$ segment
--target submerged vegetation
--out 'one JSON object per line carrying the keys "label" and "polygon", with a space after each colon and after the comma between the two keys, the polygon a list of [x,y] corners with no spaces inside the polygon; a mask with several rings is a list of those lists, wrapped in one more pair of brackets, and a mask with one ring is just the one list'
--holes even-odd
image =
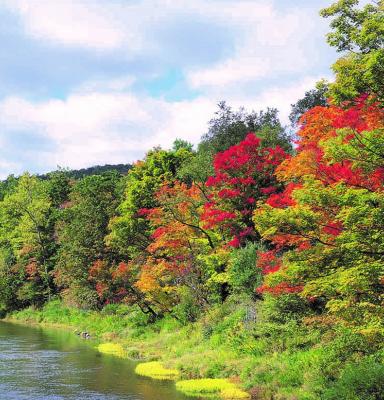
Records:
{"label": "submerged vegetation", "polygon": [[13,319],[63,325],[91,333],[102,341],[98,351],[143,360],[135,372],[158,379],[177,379],[177,387],[187,394],[270,400],[383,400],[384,368],[384,122],[382,73],[384,16],[382,0],[359,9],[357,0],[343,0],[322,11],[322,15],[332,19],[329,43],[343,54],[333,67],[336,77],[334,83],[321,82],[292,108],[291,119],[295,133],[295,142],[280,122],[275,108],[260,112],[234,111],[223,102],[196,150],[188,142],[178,139],[171,150],[153,148],[125,174],[109,170],[96,175],[76,177],[61,169],[43,178],[27,174],[17,178],[11,176],[0,184],[0,313]]}

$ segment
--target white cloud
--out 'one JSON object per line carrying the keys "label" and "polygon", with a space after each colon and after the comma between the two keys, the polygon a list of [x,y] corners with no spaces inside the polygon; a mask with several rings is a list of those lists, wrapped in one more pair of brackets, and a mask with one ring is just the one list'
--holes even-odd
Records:
{"label": "white cloud", "polygon": [[171,103],[161,100],[137,97],[131,94],[100,93],[74,94],[64,101],[58,100],[51,100],[35,104],[24,99],[15,97],[6,99],[0,103],[0,123],[4,128],[3,134],[12,135],[13,131],[26,130],[41,136],[53,143],[53,149],[39,151],[38,159],[49,168],[53,168],[57,165],[78,168],[97,164],[131,162],[143,156],[152,146],[159,145],[169,147],[177,136],[196,142],[205,130],[206,122],[213,111],[215,104],[203,99]]}
{"label": "white cloud", "polygon": [[22,167],[23,168],[21,164],[16,162],[12,162],[4,160],[0,160],[0,179],[5,179],[10,173],[10,172],[16,175],[21,174],[23,171]]}
{"label": "white cloud", "polygon": [[[96,164],[130,162],[143,156],[146,151],[156,145],[169,146],[177,136],[196,143],[207,128],[207,121],[213,116],[217,103],[224,99],[235,108],[243,106],[249,110],[264,109],[268,106],[277,107],[284,122],[288,122],[290,106],[321,78],[316,69],[316,58],[309,56],[318,51],[315,32],[319,33],[319,17],[308,13],[308,9],[291,8],[286,12],[279,11],[279,2],[268,0],[177,0],[102,1],[98,0],[2,0],[5,4],[19,16],[26,33],[37,40],[62,45],[101,51],[115,51],[113,58],[117,55],[127,58],[142,52],[150,56],[138,59],[138,63],[146,61],[154,63],[153,73],[163,74],[164,59],[169,56],[154,33],[159,27],[178,26],[171,32],[182,32],[184,21],[212,21],[214,29],[226,29],[229,33],[230,41],[222,59],[205,66],[173,66],[186,74],[187,83],[191,88],[199,90],[200,96],[194,100],[169,101],[133,93],[137,77],[120,71],[118,76],[105,70],[105,75],[92,76],[70,92],[64,100],[53,99],[36,102],[17,96],[9,96],[0,102],[1,139],[6,142],[6,136],[18,131],[33,133],[52,144],[49,151],[42,148],[36,156],[47,170],[59,165],[78,168]],[[0,172],[8,168],[20,168],[10,163],[0,165]],[[273,84],[264,81],[274,78]],[[109,53],[99,55],[110,57]]]}
{"label": "white cloud", "polygon": [[314,88],[316,83],[325,76],[307,76],[295,82],[291,82],[286,84],[282,84],[278,86],[273,86],[269,87],[255,96],[245,97],[240,94],[233,96],[230,103],[234,108],[242,106],[249,110],[259,110],[264,109],[267,107],[273,107],[278,109],[280,118],[283,124],[288,124],[289,120],[288,118],[291,111],[291,104],[293,104],[299,99],[303,97],[305,92]]}
{"label": "white cloud", "polygon": [[108,7],[88,1],[62,0],[51,1],[37,0],[32,1],[26,0],[7,0],[5,4],[12,10],[18,14],[23,22],[26,32],[33,37],[59,43],[63,45],[86,47],[97,49],[110,49],[115,48],[121,45],[123,41],[127,40],[125,31],[122,26]]}
{"label": "white cloud", "polygon": [[230,59],[213,67],[189,72],[187,78],[191,87],[196,88],[210,86],[220,86],[230,84],[241,81],[246,81],[265,76],[269,70],[269,61],[256,57],[241,57],[237,59]]}
{"label": "white cloud", "polygon": [[242,7],[241,11],[248,14],[242,14],[242,18],[248,16],[243,23],[242,30],[235,36],[235,54],[227,59],[211,66],[189,70],[187,74],[187,78],[191,86],[195,88],[229,85],[258,80],[275,73],[297,72],[304,69],[309,63],[304,50],[310,37],[315,25],[305,12],[297,9],[285,14],[281,14],[275,9],[266,7],[263,13],[252,13],[248,4],[248,10]]}

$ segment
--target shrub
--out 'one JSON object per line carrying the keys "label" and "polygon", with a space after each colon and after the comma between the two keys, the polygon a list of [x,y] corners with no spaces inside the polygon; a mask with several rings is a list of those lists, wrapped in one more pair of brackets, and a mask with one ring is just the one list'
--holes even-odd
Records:
{"label": "shrub", "polygon": [[231,254],[228,270],[229,283],[235,292],[244,292],[250,295],[255,295],[255,289],[261,285],[262,281],[262,276],[261,269],[256,267],[257,253],[260,249],[260,245],[253,243],[248,243],[245,247],[234,250]]}
{"label": "shrub", "polygon": [[357,363],[349,364],[342,372],[340,378],[333,386],[326,390],[323,396],[324,400],[382,400],[384,395],[384,365],[368,359]]}
{"label": "shrub", "polygon": [[180,302],[174,307],[173,311],[173,315],[176,316],[179,321],[184,325],[190,322],[195,322],[201,314],[202,310],[200,305],[199,305],[195,294],[191,290],[190,288],[184,287],[179,287],[178,292],[180,298]]}

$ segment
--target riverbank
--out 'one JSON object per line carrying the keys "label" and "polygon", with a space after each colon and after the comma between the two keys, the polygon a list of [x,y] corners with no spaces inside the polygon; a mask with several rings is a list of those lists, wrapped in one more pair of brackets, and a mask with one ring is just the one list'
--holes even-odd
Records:
{"label": "riverbank", "polygon": [[[14,313],[8,317],[12,321],[48,325],[87,332],[101,343],[116,343],[121,346],[126,357],[144,361],[159,361],[165,368],[179,371],[180,379],[212,378],[227,379],[249,393],[255,399],[307,400],[324,399],[348,399],[348,391],[360,384],[359,375],[364,377],[365,386],[361,390],[362,395],[353,399],[377,399],[381,397],[364,396],[379,387],[383,371],[380,367],[384,353],[379,351],[366,356],[358,349],[365,346],[364,337],[344,328],[318,328],[315,323],[305,325],[290,319],[267,323],[263,321],[263,311],[256,305],[247,301],[232,299],[219,307],[213,308],[194,323],[183,324],[169,316],[154,323],[148,323],[148,318],[138,310],[125,306],[107,306],[101,312],[80,310],[65,306],[59,301],[49,302],[41,310],[27,309]],[[257,322],[250,316],[257,314]]]}

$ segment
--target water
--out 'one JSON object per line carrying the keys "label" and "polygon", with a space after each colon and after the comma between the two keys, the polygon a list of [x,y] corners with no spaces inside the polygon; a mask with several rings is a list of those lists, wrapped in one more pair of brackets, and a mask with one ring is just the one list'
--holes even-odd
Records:
{"label": "water", "polygon": [[56,400],[66,399],[87,400],[116,400],[120,399],[139,400],[187,400],[185,396],[176,391],[172,382],[156,381],[134,375],[135,362],[112,356],[98,353],[92,346],[72,333],[43,328],[27,327],[4,322],[0,322],[0,399],[9,400],[41,399]]}

